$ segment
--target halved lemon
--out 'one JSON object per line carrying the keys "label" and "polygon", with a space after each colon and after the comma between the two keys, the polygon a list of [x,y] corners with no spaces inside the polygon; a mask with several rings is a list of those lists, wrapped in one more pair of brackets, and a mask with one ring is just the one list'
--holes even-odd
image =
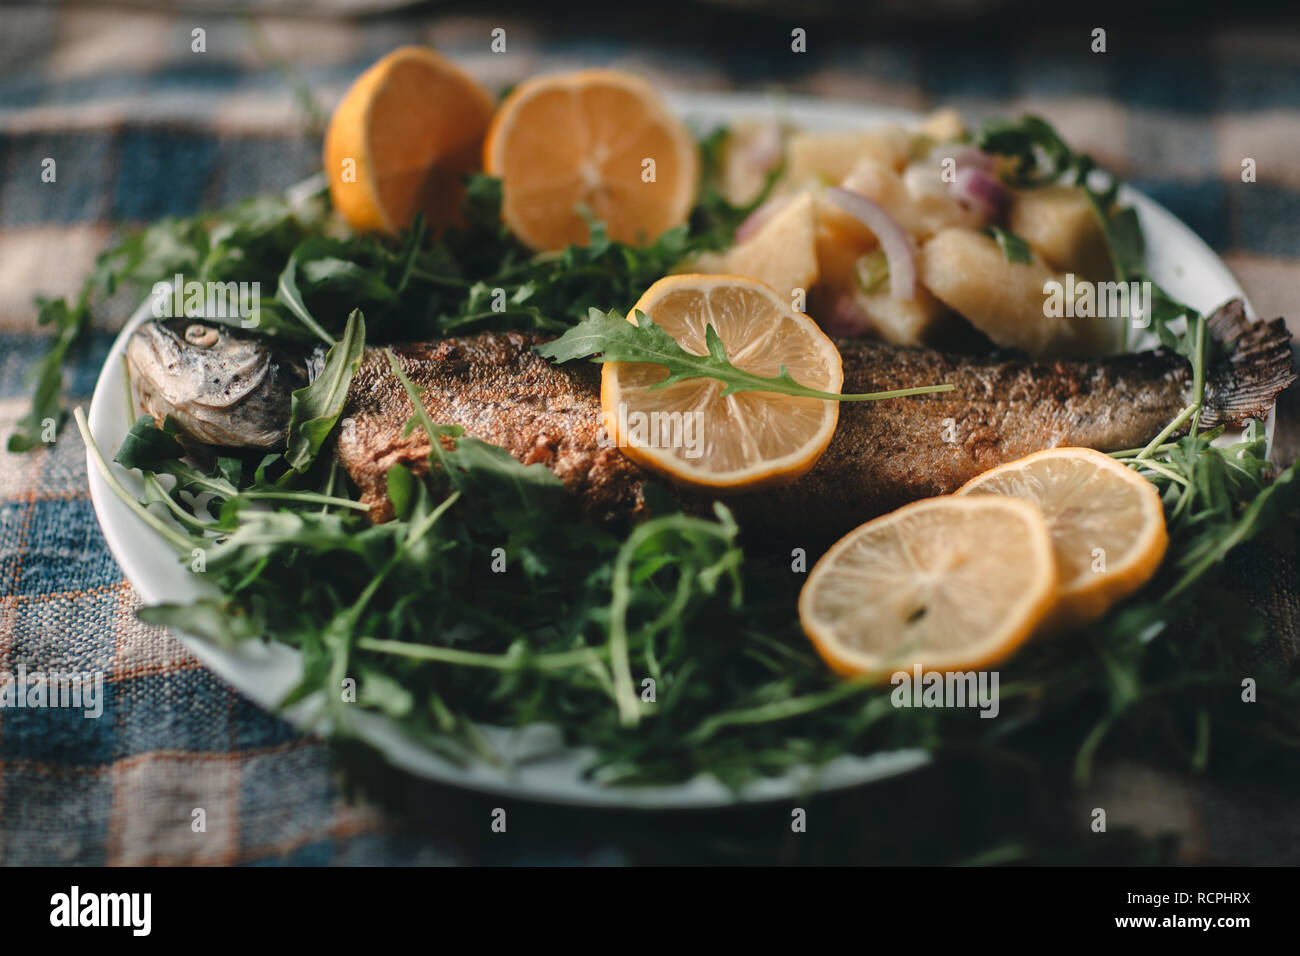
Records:
{"label": "halved lemon", "polygon": [[919,665],[926,671],[974,670],[1002,660],[1029,638],[1056,602],[1057,578],[1048,526],[1036,506],[1011,497],[989,496],[946,496],[919,501],[864,524],[837,542],[815,565],[799,597],[799,612],[802,628],[831,668],[844,675],[885,675]]}
{"label": "halved lemon", "polygon": [[1168,540],[1161,500],[1153,484],[1110,456],[1091,449],[1067,447],[1043,451],[983,473],[958,490],[958,495],[1008,495],[1034,503],[1043,512],[1052,536],[1055,557],[1060,573],[1060,604],[1053,621],[1061,625],[1078,625],[1096,619],[1119,600],[1137,590],[1155,573],[1166,551]]}
{"label": "halved lemon", "polygon": [[[682,484],[713,490],[745,490],[789,483],[809,470],[829,444],[838,420],[838,402],[755,391],[722,397],[724,386],[715,379],[692,379],[661,388],[652,387],[667,375],[663,365],[613,362],[603,364],[601,400],[607,431],[629,458]],[[669,333],[687,352],[706,354],[706,327],[714,325],[732,363],[738,368],[767,377],[777,376],[784,365],[796,382],[817,390],[839,393],[844,378],[838,349],[809,317],[792,309],[787,300],[760,280],[737,276],[675,275],[658,280],[636,303],[628,319],[639,309]]]}
{"label": "halved lemon", "polygon": [[333,205],[355,230],[395,232],[411,223],[417,212],[423,211],[435,232],[458,219],[465,175],[478,167],[482,144],[493,111],[490,94],[451,61],[424,47],[404,46],[380,59],[357,79],[333,113],[324,141],[323,160]]}
{"label": "halved lemon", "polygon": [[589,241],[589,231],[581,207],[605,223],[609,237],[631,244],[651,243],[665,231],[684,222],[695,200],[699,173],[698,151],[689,131],[667,108],[651,84],[634,75],[614,70],[587,70],[536,77],[519,85],[500,106],[492,122],[484,148],[484,171],[503,180],[502,216],[512,233],[535,250],[553,250]]}

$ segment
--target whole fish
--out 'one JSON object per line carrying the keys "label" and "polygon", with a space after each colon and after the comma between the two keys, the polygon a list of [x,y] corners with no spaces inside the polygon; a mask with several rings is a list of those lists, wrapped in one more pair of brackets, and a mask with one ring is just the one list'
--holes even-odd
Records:
{"label": "whole fish", "polygon": [[[785,487],[731,494],[724,498],[743,525],[804,533],[840,533],[912,500],[949,493],[984,470],[1046,448],[1070,445],[1109,451],[1146,445],[1193,397],[1192,375],[1186,359],[1165,349],[1090,360],[1034,360],[1003,354],[977,357],[856,339],[836,342],[843,357],[844,392],[867,392],[948,382],[952,392],[842,405],[836,435],[814,468]],[[410,380],[425,388],[421,400],[434,422],[461,425],[469,435],[501,446],[524,464],[542,463],[561,479],[584,517],[606,523],[646,516],[646,487],[653,477],[618,451],[605,432],[600,406],[599,367],[586,361],[556,367],[533,351],[546,338],[522,332],[504,332],[393,347],[393,352]],[[183,318],[145,325],[132,336],[127,352],[133,387],[143,410],[160,420],[170,413],[185,433],[210,444],[261,448],[284,447],[291,394],[320,371],[322,350],[294,354],[264,338]],[[398,462],[419,473],[427,470],[428,440],[421,429],[402,435],[413,408],[380,349],[368,349],[349,390],[334,452],[378,522],[392,517],[384,476]],[[1296,379],[1284,320],[1249,324],[1237,300],[1212,315],[1206,328],[1223,353],[1207,370],[1202,426],[1237,425],[1266,415],[1279,392]],[[714,496],[674,488],[673,494],[687,511],[705,511]]]}

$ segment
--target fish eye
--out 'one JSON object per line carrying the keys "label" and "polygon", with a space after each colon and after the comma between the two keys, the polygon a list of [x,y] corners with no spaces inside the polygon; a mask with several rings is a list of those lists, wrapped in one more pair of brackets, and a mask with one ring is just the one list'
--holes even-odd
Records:
{"label": "fish eye", "polygon": [[216,329],[202,324],[195,323],[188,326],[185,332],[185,338],[188,343],[201,348],[209,348],[216,344],[220,334]]}

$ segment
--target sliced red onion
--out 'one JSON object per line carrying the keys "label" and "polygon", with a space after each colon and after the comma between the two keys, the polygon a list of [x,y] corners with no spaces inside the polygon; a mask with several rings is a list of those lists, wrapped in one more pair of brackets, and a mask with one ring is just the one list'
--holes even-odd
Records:
{"label": "sliced red onion", "polygon": [[735,243],[741,243],[754,235],[782,209],[790,202],[793,197],[788,195],[768,200],[753,211],[737,228],[734,239]]}
{"label": "sliced red onion", "polygon": [[915,297],[917,271],[915,250],[911,238],[903,227],[879,204],[861,195],[839,187],[829,187],[826,192],[827,199],[860,221],[877,237],[889,266],[890,293],[893,298],[910,301]]}
{"label": "sliced red onion", "polygon": [[873,328],[873,323],[849,293],[836,296],[831,304],[829,312],[821,323],[825,332],[831,336],[848,338],[861,336]]}
{"label": "sliced red onion", "polygon": [[953,185],[956,198],[984,212],[988,218],[994,218],[998,215],[1007,196],[1006,189],[994,176],[983,170],[972,167],[958,168],[956,180]]}
{"label": "sliced red onion", "polygon": [[957,169],[970,168],[979,169],[992,174],[996,167],[996,158],[993,154],[987,153],[971,145],[962,145],[953,150],[951,146],[945,147],[938,147],[933,155],[939,154],[953,158]]}
{"label": "sliced red onion", "polygon": [[973,169],[992,175],[996,167],[996,157],[970,145],[960,145],[948,143],[935,147],[926,157],[909,165],[902,175],[910,193],[915,195],[948,193],[955,184],[944,180],[943,175],[945,162],[951,160],[959,181],[964,170]]}

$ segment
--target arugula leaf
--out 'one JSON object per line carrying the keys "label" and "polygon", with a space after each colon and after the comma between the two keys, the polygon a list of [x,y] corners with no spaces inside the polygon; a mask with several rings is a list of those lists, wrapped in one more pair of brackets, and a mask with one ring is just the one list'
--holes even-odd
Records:
{"label": "arugula leaf", "polygon": [[690,379],[711,378],[724,383],[723,396],[752,391],[769,392],[834,401],[867,401],[951,391],[955,386],[945,384],[860,394],[831,393],[810,388],[795,381],[783,365],[776,377],[765,377],[739,369],[731,363],[716,329],[710,324],[706,331],[706,355],[696,355],[685,350],[663,329],[644,313],[636,311],[634,325],[615,310],[603,313],[593,308],[588,318],[554,341],[534,347],[538,354],[557,363],[590,357],[595,362],[633,362],[659,364],[667,370],[666,377],[651,388],[659,388]]}
{"label": "arugula leaf", "polygon": [[360,365],[365,345],[365,322],[360,310],[354,310],[350,316],[342,338],[329,348],[322,370],[315,380],[292,393],[286,459],[295,472],[304,472],[313,464],[326,438],[336,425],[343,409],[350,383]]}
{"label": "arugula leaf", "polygon": [[1033,261],[1030,249],[1025,240],[1009,231],[996,226],[992,226],[983,231],[995,238],[1007,262],[1028,264]]}
{"label": "arugula leaf", "polygon": [[160,428],[151,415],[145,414],[138,417],[126,436],[114,460],[127,469],[138,469],[156,472],[164,470],[167,463],[185,456],[186,450],[177,439],[180,429],[172,417],[168,415]]}
{"label": "arugula leaf", "polygon": [[1094,191],[1088,190],[1088,195],[1092,198],[1095,212],[1102,227],[1110,249],[1116,278],[1123,280],[1131,279],[1143,272],[1145,261],[1145,241],[1135,208],[1125,207],[1113,210],[1102,202]]}
{"label": "arugula leaf", "polygon": [[564,496],[564,485],[550,469],[540,464],[524,466],[502,447],[463,435],[454,439],[454,447],[443,459],[450,467],[449,473],[454,487],[476,500],[490,503],[505,527],[513,520],[530,520],[537,509],[554,509],[562,507]]}
{"label": "arugula leaf", "polygon": [[[237,513],[246,502],[275,502],[308,506],[324,506],[356,511],[368,510],[364,504],[323,492],[283,487],[270,479],[269,469],[278,462],[282,467],[285,459],[277,453],[264,456],[249,480],[243,460],[228,456],[218,456],[211,470],[206,473],[187,460],[190,451],[177,440],[180,430],[170,415],[159,428],[151,416],[142,414],[131,428],[114,460],[124,467],[139,469],[151,478],[167,475],[175,479],[174,492],[165,492],[159,484],[157,491],[165,497],[170,511],[183,506],[176,496],[177,492],[212,496],[215,502],[222,503],[221,516],[215,524],[203,526],[210,530],[229,530],[238,526]],[[291,470],[286,470],[280,479],[296,474]]]}
{"label": "arugula leaf", "polygon": [[137,610],[137,617],[144,623],[167,628],[210,640],[222,647],[232,648],[244,641],[261,638],[256,620],[230,601],[204,598],[187,605],[165,603],[143,607]]}
{"label": "arugula leaf", "polygon": [[395,514],[398,520],[404,520],[410,515],[416,491],[416,479],[412,472],[399,462],[394,464],[387,473],[385,478],[387,492]]}
{"label": "arugula leaf", "polygon": [[70,351],[81,339],[89,323],[88,290],[84,290],[76,304],[70,308],[63,300],[38,300],[39,310],[38,321],[40,325],[54,325],[55,337],[49,350],[29,373],[28,382],[33,388],[33,398],[29,410],[18,420],[15,432],[8,437],[7,450],[12,453],[29,451],[45,444],[42,437],[47,422],[54,422],[56,433],[66,421],[67,413],[59,407],[59,394],[63,384],[62,370]]}
{"label": "arugula leaf", "polygon": [[297,281],[297,273],[299,262],[298,253],[296,249],[278,278],[276,298],[308,329],[319,338],[331,346],[335,345],[335,340],[316,320],[306,306]]}
{"label": "arugula leaf", "polygon": [[1016,119],[995,118],[986,122],[973,138],[974,145],[984,152],[1011,157],[1018,160],[1014,178],[1018,185],[1034,185],[1055,179],[1081,162],[1090,168],[1092,164],[1089,158],[1075,154],[1049,123],[1040,117],[1028,114]]}

